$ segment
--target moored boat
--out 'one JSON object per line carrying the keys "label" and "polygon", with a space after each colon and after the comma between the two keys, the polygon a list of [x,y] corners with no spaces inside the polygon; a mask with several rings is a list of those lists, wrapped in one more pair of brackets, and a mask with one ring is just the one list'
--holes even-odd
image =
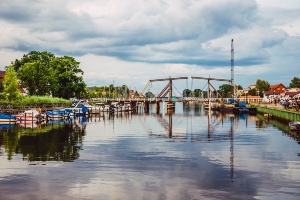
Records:
{"label": "moored boat", "polygon": [[47,111],[46,114],[48,118],[53,119],[62,119],[67,116],[67,113],[65,109],[58,109],[60,110]]}
{"label": "moored boat", "polygon": [[296,121],[292,121],[294,122],[289,122],[289,123],[288,126],[289,124],[289,129],[292,131],[300,131],[300,122]]}
{"label": "moored boat", "polygon": [[33,109],[31,110],[27,110],[21,113],[14,115],[17,119],[17,120],[22,121],[41,121],[45,118],[44,117],[39,111]]}
{"label": "moored boat", "polygon": [[17,122],[17,118],[14,116],[13,115],[0,113],[0,123],[15,123]]}

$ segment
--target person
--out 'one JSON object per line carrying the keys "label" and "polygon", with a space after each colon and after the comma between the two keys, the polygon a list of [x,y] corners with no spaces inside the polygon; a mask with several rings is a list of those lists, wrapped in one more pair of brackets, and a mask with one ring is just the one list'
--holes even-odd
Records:
{"label": "person", "polygon": [[289,107],[289,103],[290,104],[288,99],[287,98],[285,105],[286,105],[286,109],[290,108]]}

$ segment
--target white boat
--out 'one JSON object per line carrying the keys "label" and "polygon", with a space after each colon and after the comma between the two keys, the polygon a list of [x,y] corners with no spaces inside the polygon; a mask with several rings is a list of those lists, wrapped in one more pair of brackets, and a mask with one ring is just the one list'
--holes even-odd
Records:
{"label": "white boat", "polygon": [[292,121],[294,122],[289,122],[289,123],[288,126],[289,124],[289,129],[292,131],[300,131],[300,122],[296,121]]}
{"label": "white boat", "polygon": [[33,109],[29,110],[27,110],[21,113],[14,115],[15,116],[17,120],[22,121],[39,121],[43,120],[44,117],[45,116],[38,111]]}

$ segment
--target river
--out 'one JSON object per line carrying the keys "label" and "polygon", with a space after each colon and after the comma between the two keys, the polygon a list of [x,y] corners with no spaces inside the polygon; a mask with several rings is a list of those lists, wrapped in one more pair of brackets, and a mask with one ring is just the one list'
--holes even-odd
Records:
{"label": "river", "polygon": [[21,126],[17,125],[13,127],[2,127],[0,133],[0,200],[20,199],[29,200],[49,199],[53,200],[68,199],[102,199],[111,200],[120,199],[124,200],[143,199],[175,200],[198,199],[270,199],[287,200],[300,199],[300,155],[299,134],[289,132],[287,125],[278,122],[264,119],[262,116],[223,114],[213,111],[209,116],[202,104],[192,103],[176,103],[175,113],[167,113],[162,106],[160,114],[155,114],[155,108],[151,105],[149,114],[140,113],[136,114],[131,113],[95,115],[89,118],[80,118],[69,121],[54,121],[41,125],[29,124]]}

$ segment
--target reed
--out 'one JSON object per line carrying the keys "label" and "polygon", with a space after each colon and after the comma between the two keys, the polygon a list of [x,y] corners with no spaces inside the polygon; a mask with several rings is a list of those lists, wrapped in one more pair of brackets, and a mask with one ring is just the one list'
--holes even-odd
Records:
{"label": "reed", "polygon": [[33,105],[43,107],[41,106],[46,106],[58,104],[63,105],[70,106],[72,101],[61,98],[57,98],[49,96],[23,96],[13,101],[3,100],[5,99],[0,99],[0,104],[3,105],[10,105],[14,107],[27,106]]}

